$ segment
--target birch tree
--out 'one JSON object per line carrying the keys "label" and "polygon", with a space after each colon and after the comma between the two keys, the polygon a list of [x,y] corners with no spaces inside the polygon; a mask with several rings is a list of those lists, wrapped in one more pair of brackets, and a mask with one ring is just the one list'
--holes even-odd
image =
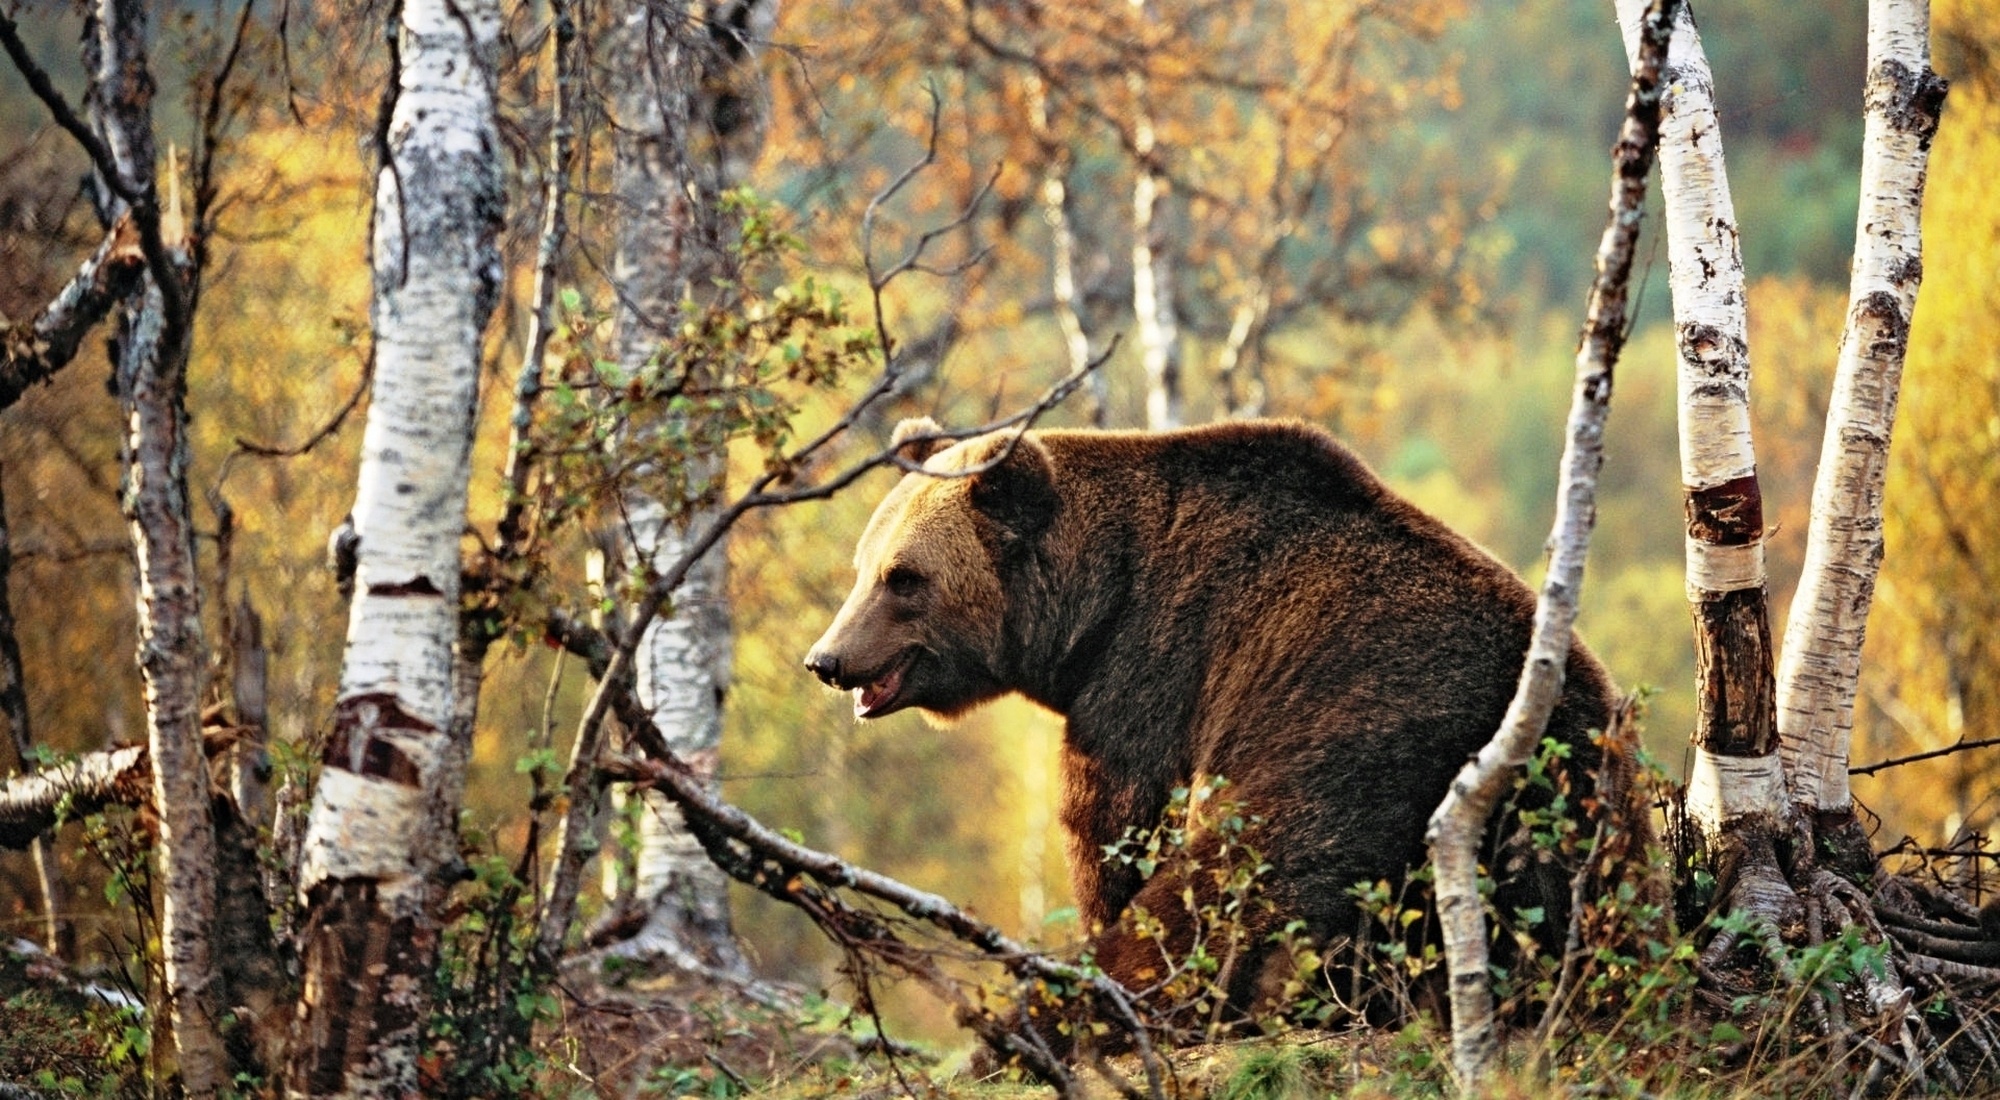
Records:
{"label": "birch tree", "polygon": [[[270,910],[262,890],[220,892],[218,881],[257,880],[254,837],[228,791],[212,785],[200,703],[213,671],[201,624],[201,591],[187,479],[192,456],[185,396],[195,314],[216,204],[212,175],[219,138],[239,109],[239,88],[227,88],[249,26],[247,8],[235,22],[234,37],[210,36],[216,51],[195,84],[196,130],[183,206],[181,158],[170,144],[162,177],[149,107],[156,87],[150,61],[151,13],[146,3],[117,0],[84,11],[85,110],[79,117],[30,53],[11,19],[0,15],[0,44],[55,123],[83,148],[94,170],[87,190],[105,236],[96,251],[30,323],[7,326],[4,363],[0,363],[0,409],[67,366],[95,325],[111,316],[112,391],[120,405],[121,510],[132,541],[137,583],[138,662],[148,734],[143,751],[119,750],[36,776],[41,795],[13,805],[30,813],[17,823],[34,839],[67,812],[106,802],[150,806],[157,825],[153,855],[160,978],[150,1020],[161,1062],[188,1095],[216,1095],[240,1075],[262,1076],[277,1048],[279,1031],[265,1012],[283,992],[284,977],[270,939]],[[12,666],[7,706],[19,749],[25,745],[27,710],[12,698],[27,689],[9,629],[6,661]],[[217,559],[227,560],[228,517],[218,512]],[[116,777],[86,794],[92,777]]]}
{"label": "birch tree", "polygon": [[[1062,334],[1070,371],[1082,371],[1092,358],[1090,338],[1085,327],[1083,305],[1076,278],[1076,236],[1071,218],[1069,188],[1074,155],[1056,134],[1052,124],[1050,95],[1042,76],[1031,72],[1026,78],[1031,128],[1043,163],[1038,191],[1050,237],[1050,280],[1057,322]],[[1104,428],[1108,422],[1109,389],[1107,375],[1093,371],[1088,384],[1089,403],[1086,416],[1093,427]]]}
{"label": "birch tree", "polygon": [[[625,13],[611,50],[616,141],[614,187],[620,201],[614,280],[617,291],[615,354],[622,372],[633,378],[652,368],[663,344],[676,339],[682,301],[711,302],[729,271],[726,254],[731,220],[722,195],[741,184],[761,144],[763,94],[757,64],[778,16],[776,0],[727,0],[692,7],[642,0]],[[715,782],[732,648],[726,574],[727,542],[720,540],[697,561],[667,612],[650,625],[635,663],[636,690],[666,744]],[[749,971],[732,934],[725,877],[688,832],[678,807],[655,791],[640,795],[631,885],[644,925],[611,953],[624,957],[663,958],[684,969],[741,976]],[[629,436],[622,445],[661,449],[661,466],[679,465],[679,475],[651,483],[684,486],[684,500],[665,500],[648,487],[635,488],[624,500],[628,570],[649,576],[671,565],[686,550],[688,530],[713,523],[727,459],[720,442],[671,427],[655,437]],[[714,388],[715,379],[689,379],[691,390]]]}
{"label": "birch tree", "polygon": [[[1127,80],[1133,104],[1132,136],[1135,163],[1132,199],[1132,234],[1133,304],[1139,348],[1146,385],[1146,427],[1157,431],[1177,427],[1184,422],[1181,370],[1182,348],[1174,295],[1172,250],[1167,246],[1167,228],[1161,207],[1168,190],[1163,171],[1148,71],[1153,51],[1147,47]],[[1150,0],[1130,0],[1135,39],[1146,42],[1157,19]]]}
{"label": "birch tree", "polygon": [[304,912],[304,990],[287,1088],[294,1095],[404,1096],[416,1092],[417,1046],[425,1019],[439,931],[438,894],[457,863],[454,825],[466,746],[452,744],[454,642],[458,635],[459,538],[464,526],[482,333],[501,284],[496,238],[503,208],[493,87],[500,16],[497,4],[407,0],[396,9],[393,98],[377,180],[372,241],[375,380],[351,520],[355,574],[341,684],[304,843],[299,885]]}
{"label": "birch tree", "polygon": [[1478,884],[1478,843],[1510,779],[1529,758],[1562,695],[1565,669],[1576,640],[1573,632],[1587,551],[1596,513],[1595,495],[1615,370],[1628,326],[1626,290],[1635,254],[1645,193],[1660,130],[1662,69],[1679,10],[1678,0],[1661,0],[1644,11],[1630,92],[1614,158],[1609,219],[1598,248],[1585,325],[1576,356],[1576,375],[1562,459],[1549,565],[1538,599],[1530,644],[1517,690],[1495,736],[1461,771],[1430,821],[1428,838],[1434,866],[1438,910],[1450,977],[1453,1061],[1461,1089],[1473,1094],[1489,1074],[1498,1051],[1483,905]]}
{"label": "birch tree", "polygon": [[129,214],[140,227],[149,270],[118,305],[112,342],[113,376],[127,431],[123,444],[124,509],[138,565],[139,647],[154,805],[159,816],[160,934],[165,984],[162,1007],[168,1016],[182,1089],[191,1097],[217,1096],[230,1080],[220,1034],[222,990],[208,934],[216,916],[216,848],[207,763],[201,749],[200,704],[206,661],[186,472],[190,462],[184,392],[195,282],[177,203],[162,212],[157,201],[149,58],[150,12],[143,0],[104,0],[90,12],[84,57],[91,77],[88,105],[92,128],[103,149],[94,183],[99,219],[108,229]]}
{"label": "birch tree", "polygon": [[1921,210],[1929,151],[1947,88],[1930,66],[1928,0],[1871,0],[1860,205],[1846,325],[1841,339],[1823,447],[1814,486],[1805,562],[1787,626],[1777,686],[1777,716],[1791,803],[1849,858],[1872,864],[1872,852],[1855,819],[1849,781],[1849,751],[1863,639],[1883,546],[1883,491],[1905,353],[1922,275]]}
{"label": "birch tree", "polygon": [[[1793,900],[1772,847],[1786,812],[1776,727],[1763,543],[1764,529],[1749,411],[1750,368],[1742,259],[1713,98],[1713,81],[1690,8],[1680,9],[1668,61],[1659,151],[1676,337],[1681,470],[1686,514],[1686,587],[1694,621],[1697,715],[1686,809],[1720,866],[1729,904],[1762,919],[1776,919]],[[1617,0],[1628,57],[1636,60],[1641,2]]]}

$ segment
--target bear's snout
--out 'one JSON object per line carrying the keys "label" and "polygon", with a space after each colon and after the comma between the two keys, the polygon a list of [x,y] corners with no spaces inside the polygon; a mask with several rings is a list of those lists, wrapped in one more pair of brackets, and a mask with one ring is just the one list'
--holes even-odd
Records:
{"label": "bear's snout", "polygon": [[804,666],[823,682],[830,686],[838,687],[841,669],[841,662],[839,658],[823,650],[816,648],[804,658]]}

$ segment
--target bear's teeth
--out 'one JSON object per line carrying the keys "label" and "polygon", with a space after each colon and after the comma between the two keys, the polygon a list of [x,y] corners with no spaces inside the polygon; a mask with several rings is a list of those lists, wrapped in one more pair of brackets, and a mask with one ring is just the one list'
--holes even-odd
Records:
{"label": "bear's teeth", "polygon": [[893,698],[898,690],[904,667],[899,665],[888,674],[874,683],[853,689],[855,698],[854,710],[857,717],[869,717],[884,702]]}

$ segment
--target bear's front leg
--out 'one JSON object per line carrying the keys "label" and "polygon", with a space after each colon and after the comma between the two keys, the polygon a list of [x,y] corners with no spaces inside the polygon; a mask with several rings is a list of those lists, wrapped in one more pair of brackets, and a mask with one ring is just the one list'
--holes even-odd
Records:
{"label": "bear's front leg", "polygon": [[1135,831],[1156,827],[1169,799],[1168,777],[1153,777],[1107,765],[1101,758],[1081,752],[1066,742],[1062,751],[1061,770],[1063,789],[1059,818],[1064,830],[1073,893],[1084,930],[1093,937],[1110,926],[1143,885],[1143,875],[1129,863],[1107,862],[1106,851]]}
{"label": "bear's front leg", "polygon": [[[1262,1002],[1280,991],[1283,974],[1266,973],[1270,963],[1279,961],[1272,934],[1284,923],[1280,909],[1253,888],[1237,888],[1238,879],[1226,865],[1229,860],[1246,858],[1246,850],[1209,833],[1192,837],[1186,849],[1168,857],[1142,885],[1118,918],[1094,937],[1092,948],[1095,965],[1135,995],[1148,1022],[1166,1031],[1166,1044],[1216,1040],[1215,1028],[1229,1029],[1273,1007]],[[1130,1041],[1113,1029],[1105,1047],[1122,1050]]]}

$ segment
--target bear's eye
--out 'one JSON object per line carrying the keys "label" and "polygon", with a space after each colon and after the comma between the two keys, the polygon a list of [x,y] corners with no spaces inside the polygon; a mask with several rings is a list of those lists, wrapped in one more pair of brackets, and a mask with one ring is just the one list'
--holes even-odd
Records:
{"label": "bear's eye", "polygon": [[883,581],[893,594],[899,597],[908,598],[921,592],[927,584],[926,578],[913,569],[901,565],[891,568]]}

